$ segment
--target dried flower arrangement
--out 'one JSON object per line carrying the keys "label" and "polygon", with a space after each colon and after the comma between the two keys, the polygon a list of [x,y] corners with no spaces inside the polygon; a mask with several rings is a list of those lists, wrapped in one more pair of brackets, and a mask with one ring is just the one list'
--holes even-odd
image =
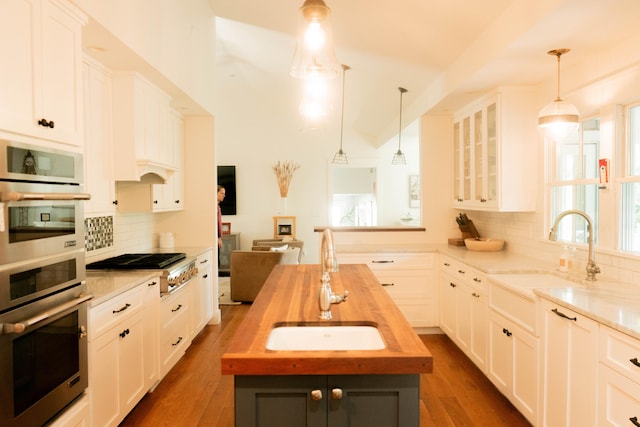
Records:
{"label": "dried flower arrangement", "polygon": [[286,161],[282,162],[278,161],[273,167],[273,170],[277,178],[280,194],[281,197],[287,197],[289,186],[291,182],[294,172],[300,167],[298,164],[291,161]]}

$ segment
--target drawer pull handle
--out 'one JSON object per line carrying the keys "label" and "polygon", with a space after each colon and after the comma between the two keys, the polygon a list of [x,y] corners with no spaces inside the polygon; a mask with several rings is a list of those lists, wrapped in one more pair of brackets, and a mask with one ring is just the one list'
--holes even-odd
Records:
{"label": "drawer pull handle", "polygon": [[172,346],[176,346],[180,344],[183,339],[183,337],[179,336],[177,341],[174,343],[172,343]]}
{"label": "drawer pull handle", "polygon": [[129,329],[126,329],[120,333],[119,335],[122,339],[123,338],[130,333]]}
{"label": "drawer pull handle", "polygon": [[203,278],[204,279],[208,278],[208,274],[205,274],[202,276]]}
{"label": "drawer pull handle", "polygon": [[450,283],[450,287],[454,288],[458,286],[454,283],[452,282],[451,282]]}
{"label": "drawer pull handle", "polygon": [[149,287],[154,286],[158,283],[155,281],[148,283],[148,285]]}
{"label": "drawer pull handle", "polygon": [[382,283],[380,284],[384,287],[389,286],[393,286],[396,284],[392,283]]}
{"label": "drawer pull handle", "polygon": [[449,267],[450,265],[450,263],[446,262],[445,261],[444,266],[445,266]]}
{"label": "drawer pull handle", "polygon": [[639,417],[635,416],[629,419],[635,426],[640,427],[640,422],[638,422],[638,418]]}
{"label": "drawer pull handle", "polygon": [[474,281],[478,283],[481,283],[482,281],[483,280],[476,277],[472,279],[474,280]]}
{"label": "drawer pull handle", "polygon": [[570,317],[563,313],[558,310],[558,309],[555,308],[551,310],[551,311],[560,317],[570,320],[575,321],[577,321],[577,317]]}
{"label": "drawer pull handle", "polygon": [[381,261],[375,260],[370,261],[373,263],[392,263],[395,261],[391,260],[379,260]]}
{"label": "drawer pull handle", "polygon": [[129,303],[126,303],[123,307],[117,310],[112,310],[113,314],[116,314],[122,312],[131,306]]}
{"label": "drawer pull handle", "polygon": [[180,310],[182,307],[182,306],[180,303],[177,307],[171,310],[172,312],[176,312]]}
{"label": "drawer pull handle", "polygon": [[208,259],[203,259],[205,260],[200,261],[200,264],[204,264],[208,262]]}
{"label": "drawer pull handle", "polygon": [[465,274],[465,271],[463,270],[458,270],[458,273],[463,274]]}
{"label": "drawer pull handle", "polygon": [[473,297],[480,298],[480,294],[476,293],[478,292],[473,292],[472,295]]}
{"label": "drawer pull handle", "polygon": [[504,328],[503,327],[503,332],[506,336],[511,337],[512,335],[512,331],[511,333],[508,329]]}
{"label": "drawer pull handle", "polygon": [[630,362],[636,366],[636,367],[640,367],[640,361],[639,363],[638,358],[633,358],[629,360],[631,361]]}

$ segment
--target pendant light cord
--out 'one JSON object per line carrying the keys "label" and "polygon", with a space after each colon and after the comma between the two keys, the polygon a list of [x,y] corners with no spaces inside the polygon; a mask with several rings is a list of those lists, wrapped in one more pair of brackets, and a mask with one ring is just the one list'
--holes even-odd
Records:
{"label": "pendant light cord", "polygon": [[344,116],[345,91],[345,81],[346,71],[350,69],[351,68],[347,65],[343,64],[341,66],[343,70],[342,87],[342,96],[341,115],[340,138],[340,153],[342,153],[343,141]]}
{"label": "pendant light cord", "polygon": [[400,152],[401,146],[401,142],[402,122],[402,102],[403,94],[407,92],[407,89],[401,87],[397,87],[400,92],[400,99],[399,118],[399,122],[398,149]]}

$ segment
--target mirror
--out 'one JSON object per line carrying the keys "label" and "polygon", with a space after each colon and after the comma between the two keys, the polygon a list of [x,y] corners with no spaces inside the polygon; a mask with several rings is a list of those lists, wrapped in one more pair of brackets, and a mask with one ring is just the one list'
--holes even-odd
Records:
{"label": "mirror", "polygon": [[420,160],[418,120],[403,130],[401,148],[407,159],[407,166],[391,166],[391,160],[398,147],[397,137],[392,139],[375,151],[375,158],[349,158],[349,165],[336,165],[329,163],[329,201],[329,222],[331,226],[357,227],[380,226],[421,226],[421,216]]}

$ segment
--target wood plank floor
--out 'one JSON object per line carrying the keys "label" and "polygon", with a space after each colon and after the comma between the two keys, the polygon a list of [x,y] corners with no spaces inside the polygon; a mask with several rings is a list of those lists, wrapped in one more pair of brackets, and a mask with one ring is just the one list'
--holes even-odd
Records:
{"label": "wood plank floor", "polygon": [[[244,304],[233,306],[221,306],[222,320],[220,325],[206,326],[202,333],[198,335],[184,356],[152,393],[147,394],[122,423],[124,427],[198,426],[232,427],[234,423],[233,377],[220,375],[220,358],[232,336],[238,331],[239,325],[251,305]],[[421,403],[420,426],[506,426],[513,427],[530,425],[526,420],[455,345],[446,335],[420,335],[421,339],[434,355],[434,372],[421,376]]]}

